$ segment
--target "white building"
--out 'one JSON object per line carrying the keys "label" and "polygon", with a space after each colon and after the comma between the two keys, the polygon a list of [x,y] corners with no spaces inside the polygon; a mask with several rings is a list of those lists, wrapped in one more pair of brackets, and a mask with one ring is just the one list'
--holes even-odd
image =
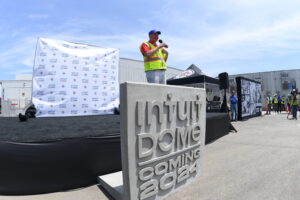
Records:
{"label": "white building", "polygon": [[[120,65],[119,72],[119,82],[122,83],[126,81],[142,82],[146,82],[146,78],[144,70],[144,65],[143,61],[134,60],[125,58],[122,58],[121,57],[119,67]],[[168,67],[166,73],[166,77],[167,79],[179,74],[182,70],[177,69],[170,67]]]}
{"label": "white building", "polygon": [[[32,74],[16,74],[16,80],[0,80],[0,95],[1,103],[2,107],[0,116],[16,116],[27,104],[31,102],[32,86]],[[119,65],[119,82],[122,83],[126,81],[141,82],[146,82],[146,80],[143,61],[134,60],[125,58],[121,58]],[[166,74],[167,79],[179,74],[183,70],[179,70],[171,67],[168,67]]]}
{"label": "white building", "polygon": [[[14,116],[28,104],[31,100],[32,82],[31,78],[25,78],[25,76],[18,75],[15,80],[4,80],[0,81],[0,90],[1,90],[0,94],[1,104],[1,116]],[[31,77],[31,74],[30,76],[26,75],[27,77]]]}

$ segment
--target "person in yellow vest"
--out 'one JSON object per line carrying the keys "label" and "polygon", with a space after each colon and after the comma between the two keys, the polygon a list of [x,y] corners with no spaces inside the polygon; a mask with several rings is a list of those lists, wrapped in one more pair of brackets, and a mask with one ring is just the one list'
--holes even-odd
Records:
{"label": "person in yellow vest", "polygon": [[287,101],[287,105],[288,111],[290,114],[291,110],[291,106],[292,98],[291,94],[288,94]]}
{"label": "person in yellow vest", "polygon": [[278,99],[277,95],[274,95],[273,102],[273,108],[275,112],[278,112]]}
{"label": "person in yellow vest", "polygon": [[297,93],[295,89],[293,89],[292,92],[292,109],[293,119],[297,119],[298,104],[298,100]]}
{"label": "person in yellow vest", "polygon": [[284,111],[285,111],[285,98],[286,97],[282,96],[281,106],[281,110]]}
{"label": "person in yellow vest", "polygon": [[269,95],[268,95],[266,100],[267,104],[267,113],[265,114],[271,114],[272,104],[272,97]]}
{"label": "person in yellow vest", "polygon": [[166,63],[168,56],[168,51],[164,48],[168,48],[168,46],[166,43],[162,42],[158,45],[157,42],[161,33],[160,31],[152,30],[149,33],[149,41],[147,42],[143,42],[140,46],[140,50],[143,56],[144,60],[144,69],[148,83],[153,83],[166,84],[166,77],[165,73],[167,68]]}

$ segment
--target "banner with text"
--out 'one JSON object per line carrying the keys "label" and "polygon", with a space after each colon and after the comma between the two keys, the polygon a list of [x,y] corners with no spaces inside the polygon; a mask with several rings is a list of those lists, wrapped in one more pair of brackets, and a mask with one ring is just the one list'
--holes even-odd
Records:
{"label": "banner with text", "polygon": [[202,172],[204,150],[205,146],[206,112],[206,94],[205,89],[165,85],[127,82],[121,85],[121,144],[122,160],[123,182],[123,199],[130,200],[158,200],[163,199],[171,194],[192,183]]}
{"label": "banner with text", "polygon": [[112,48],[103,48],[95,46],[68,42],[64,41],[40,38],[37,43],[35,62],[33,72],[33,83],[32,100],[36,107],[37,111],[36,117],[80,116],[88,115],[112,114],[115,108],[119,106],[119,83],[118,79],[119,59],[119,50]]}

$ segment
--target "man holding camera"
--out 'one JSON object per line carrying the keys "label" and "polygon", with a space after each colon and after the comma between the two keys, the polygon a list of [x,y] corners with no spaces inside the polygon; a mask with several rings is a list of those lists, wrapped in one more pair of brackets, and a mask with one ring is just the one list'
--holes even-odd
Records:
{"label": "man holding camera", "polygon": [[292,103],[291,101],[292,105],[292,109],[293,119],[296,119],[297,120],[298,102],[297,94],[298,94],[297,90],[293,89],[292,92]]}
{"label": "man holding camera", "polygon": [[140,50],[143,56],[144,60],[144,68],[146,75],[146,76],[148,83],[153,83],[166,84],[166,81],[165,72],[167,68],[166,63],[168,56],[168,51],[164,48],[168,48],[168,45],[160,40],[161,43],[159,44],[156,43],[158,40],[161,33],[160,31],[152,30],[149,33],[149,41],[144,43],[140,46]]}

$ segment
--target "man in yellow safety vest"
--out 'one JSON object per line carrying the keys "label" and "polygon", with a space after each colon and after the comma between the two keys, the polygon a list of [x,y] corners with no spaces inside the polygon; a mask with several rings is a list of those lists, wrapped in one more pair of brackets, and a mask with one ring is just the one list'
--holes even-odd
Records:
{"label": "man in yellow safety vest", "polygon": [[294,89],[292,91],[292,109],[293,119],[297,119],[298,103],[297,91]]}
{"label": "man in yellow safety vest", "polygon": [[281,106],[281,110],[284,111],[285,109],[285,99],[286,99],[283,95],[282,97]]}
{"label": "man in yellow safety vest", "polygon": [[272,97],[269,95],[268,95],[266,100],[267,104],[267,110],[266,108],[267,112],[266,114],[271,114],[272,104]]}
{"label": "man in yellow safety vest", "polygon": [[144,59],[144,68],[146,75],[146,76],[148,83],[153,83],[166,84],[166,78],[165,73],[167,68],[166,63],[168,56],[168,51],[164,48],[168,48],[167,44],[161,41],[160,40],[161,44],[157,44],[157,42],[161,33],[160,31],[152,30],[149,33],[149,41],[141,44],[140,49]]}
{"label": "man in yellow safety vest", "polygon": [[275,112],[278,112],[278,96],[276,95],[274,95],[273,102],[273,108]]}

